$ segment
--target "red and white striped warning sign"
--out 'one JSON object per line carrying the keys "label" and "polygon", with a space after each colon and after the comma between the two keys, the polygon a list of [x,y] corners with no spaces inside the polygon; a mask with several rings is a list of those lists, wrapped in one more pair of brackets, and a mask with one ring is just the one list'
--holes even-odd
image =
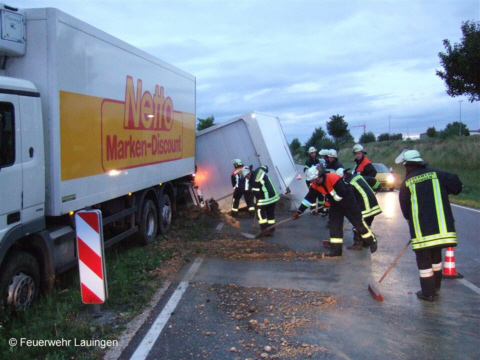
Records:
{"label": "red and white striped warning sign", "polygon": [[90,211],[81,211],[75,214],[79,270],[81,287],[82,301],[86,304],[97,304],[105,302],[108,296],[104,256],[102,221],[101,211],[96,210]]}

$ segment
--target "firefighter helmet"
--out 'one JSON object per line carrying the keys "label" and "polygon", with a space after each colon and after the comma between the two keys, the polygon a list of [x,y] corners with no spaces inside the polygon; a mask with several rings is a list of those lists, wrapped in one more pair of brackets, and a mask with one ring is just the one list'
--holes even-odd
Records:
{"label": "firefighter helmet", "polygon": [[341,168],[339,168],[334,172],[338,175],[342,177],[351,169],[349,168],[345,168],[347,169]]}
{"label": "firefighter helmet", "polygon": [[407,164],[408,163],[413,163],[421,165],[428,165],[428,163],[424,161],[421,157],[419,152],[416,150],[410,150],[406,149],[395,159],[395,163],[400,164],[398,163],[403,163],[403,165]]}
{"label": "firefighter helmet", "polygon": [[235,168],[241,166],[243,166],[243,164],[241,160],[239,159],[235,159],[232,161]]}
{"label": "firefighter helmet", "polygon": [[319,153],[319,155],[323,156],[327,155],[328,151],[327,149],[322,149]]}
{"label": "firefighter helmet", "polygon": [[353,146],[352,153],[356,154],[354,153],[359,152],[363,152],[364,154],[368,154],[367,153],[364,148],[361,144],[356,144]]}
{"label": "firefighter helmet", "polygon": [[335,149],[331,149],[329,150],[328,150],[326,155],[329,157],[332,157],[337,158],[338,156],[337,151]]}
{"label": "firefighter helmet", "polygon": [[314,152],[317,152],[318,151],[315,147],[311,146],[308,150],[308,154],[310,154]]}
{"label": "firefighter helmet", "polygon": [[323,176],[325,173],[325,167],[321,164],[316,165],[318,166],[313,166],[306,170],[305,175],[305,177],[307,181],[311,181],[318,178],[319,177]]}

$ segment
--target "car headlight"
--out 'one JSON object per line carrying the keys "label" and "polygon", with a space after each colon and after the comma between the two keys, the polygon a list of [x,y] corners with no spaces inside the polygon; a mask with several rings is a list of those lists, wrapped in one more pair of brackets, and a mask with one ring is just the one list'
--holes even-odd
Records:
{"label": "car headlight", "polygon": [[387,183],[393,183],[394,181],[394,176],[391,174],[390,173],[387,177]]}

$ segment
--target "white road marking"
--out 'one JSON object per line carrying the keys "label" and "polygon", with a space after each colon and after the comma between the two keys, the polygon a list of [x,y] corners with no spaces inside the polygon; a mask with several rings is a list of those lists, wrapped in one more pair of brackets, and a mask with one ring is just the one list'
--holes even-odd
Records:
{"label": "white road marking", "polygon": [[179,285],[147,333],[131,357],[130,360],[144,359],[147,357],[151,349],[158,338],[165,325],[181,299],[187,288],[190,281],[198,270],[204,258],[197,258],[188,271],[183,280]]}
{"label": "white road marking", "polygon": [[480,295],[480,288],[479,288],[465,279],[456,279],[464,285],[466,286],[475,292]]}
{"label": "white road marking", "polygon": [[480,213],[480,210],[479,210],[472,208],[467,207],[454,204],[451,204],[451,206],[453,206],[467,210],[468,210]]}

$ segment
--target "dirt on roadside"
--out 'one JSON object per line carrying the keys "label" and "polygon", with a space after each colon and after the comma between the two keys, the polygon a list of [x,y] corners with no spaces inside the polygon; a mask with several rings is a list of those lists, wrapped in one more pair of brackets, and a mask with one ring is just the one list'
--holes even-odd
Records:
{"label": "dirt on roadside", "polygon": [[[224,222],[225,231],[215,231],[217,225],[223,221],[220,211],[208,211],[204,208],[190,207],[179,211],[172,231],[154,245],[154,249],[170,254],[170,260],[162,262],[155,271],[166,280],[170,280],[175,276],[182,266],[199,256],[210,258],[218,258],[231,261],[279,261],[312,260],[317,261],[323,259],[323,254],[316,252],[302,252],[294,251],[287,247],[270,243],[262,239],[247,239],[240,234],[247,230],[236,229]],[[292,214],[290,197],[282,196],[276,206],[276,218],[286,218]],[[240,211],[238,220],[252,223],[246,211]]]}

